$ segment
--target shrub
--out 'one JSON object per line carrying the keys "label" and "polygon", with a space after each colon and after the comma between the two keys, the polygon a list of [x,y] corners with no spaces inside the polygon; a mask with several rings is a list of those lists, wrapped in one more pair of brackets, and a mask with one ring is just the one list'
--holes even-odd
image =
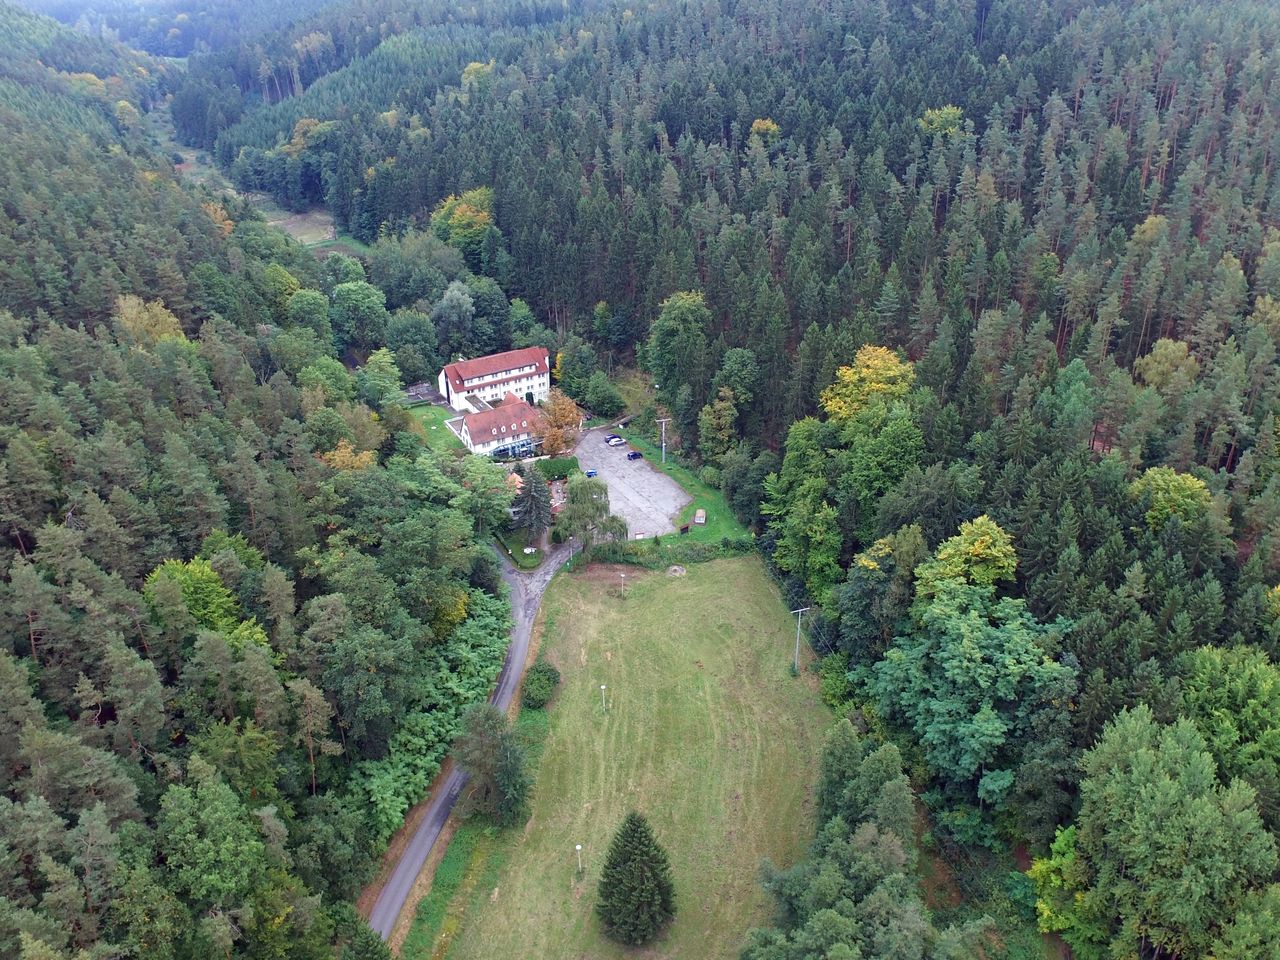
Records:
{"label": "shrub", "polygon": [[561,530],[557,528],[553,528],[551,532],[551,542],[558,545],[564,542],[564,536]]}
{"label": "shrub", "polygon": [[536,461],[534,467],[547,482],[565,479],[572,474],[580,472],[581,468],[576,457],[569,456],[545,459]]}
{"label": "shrub", "polygon": [[821,697],[827,705],[838,711],[842,709],[851,692],[848,676],[848,667],[847,656],[843,653],[833,653],[822,659],[819,669],[821,681]]}
{"label": "shrub", "polygon": [[560,681],[560,673],[554,666],[545,660],[539,659],[529,669],[524,679],[522,701],[524,706],[533,709],[541,709],[548,703]]}

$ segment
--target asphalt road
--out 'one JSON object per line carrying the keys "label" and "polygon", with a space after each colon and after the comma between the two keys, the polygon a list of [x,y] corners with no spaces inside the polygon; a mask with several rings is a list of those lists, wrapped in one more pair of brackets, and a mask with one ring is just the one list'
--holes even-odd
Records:
{"label": "asphalt road", "polygon": [[[468,776],[455,766],[430,798],[427,810],[376,901],[368,923],[384,940],[389,937],[413,886],[467,782]],[[571,547],[567,544],[552,547],[540,568],[529,573],[519,572],[504,556],[502,576],[509,588],[514,623],[507,655],[490,702],[505,713],[519,687],[531,637],[531,630],[539,609],[542,596],[553,575],[569,556]]]}

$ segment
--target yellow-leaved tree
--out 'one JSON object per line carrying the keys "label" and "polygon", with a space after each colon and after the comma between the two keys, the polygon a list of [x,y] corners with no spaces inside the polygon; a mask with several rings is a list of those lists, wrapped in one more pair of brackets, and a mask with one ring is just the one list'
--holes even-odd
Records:
{"label": "yellow-leaved tree", "polygon": [[1136,499],[1149,498],[1145,519],[1149,527],[1158,530],[1176,514],[1184,523],[1193,520],[1209,509],[1212,497],[1205,482],[1199,478],[1167,467],[1151,467],[1129,485],[1130,495]]}
{"label": "yellow-leaved tree", "polygon": [[341,471],[366,469],[374,465],[376,458],[375,453],[371,450],[356,451],[348,439],[342,438],[333,450],[320,454],[320,459],[333,468]]}
{"label": "yellow-leaved tree", "polygon": [[145,302],[138,296],[128,294],[118,297],[116,307],[116,318],[120,326],[139,344],[153,344],[164,338],[185,339],[179,320],[158,300]]}
{"label": "yellow-leaved tree", "polygon": [[552,388],[541,409],[542,433],[542,453],[555,457],[572,450],[576,445],[582,418],[581,412],[574,401],[558,389]]}
{"label": "yellow-leaved tree", "polygon": [[914,370],[911,362],[903,360],[893,351],[881,346],[868,345],[857,350],[852,366],[843,366],[837,369],[835,382],[823,391],[820,398],[822,408],[833,420],[848,420],[854,418],[872,401],[878,399],[888,402],[904,397],[910,390],[914,382]]}
{"label": "yellow-leaved tree", "polygon": [[998,582],[1013,579],[1017,566],[1017,559],[1010,535],[986,514],[962,523],[957,534],[940,544],[933,558],[919,565],[916,570],[917,598],[935,595],[944,582],[958,582],[990,587]]}

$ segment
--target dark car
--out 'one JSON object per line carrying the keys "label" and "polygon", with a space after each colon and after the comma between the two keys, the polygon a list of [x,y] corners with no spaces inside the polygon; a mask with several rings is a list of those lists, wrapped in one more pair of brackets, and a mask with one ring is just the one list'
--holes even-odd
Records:
{"label": "dark car", "polygon": [[627,460],[637,460],[643,458],[643,454],[638,451],[630,451],[627,455]]}

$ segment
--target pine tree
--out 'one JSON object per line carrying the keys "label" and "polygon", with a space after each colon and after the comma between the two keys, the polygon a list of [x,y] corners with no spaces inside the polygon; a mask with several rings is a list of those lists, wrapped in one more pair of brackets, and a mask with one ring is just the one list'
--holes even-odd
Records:
{"label": "pine tree", "polygon": [[638,945],[650,941],[675,914],[674,893],[667,854],[658,842],[645,818],[637,812],[630,812],[623,821],[611,844],[599,884],[596,911],[610,937],[625,944]]}
{"label": "pine tree", "polygon": [[513,522],[515,527],[528,530],[531,540],[540,537],[551,525],[553,519],[550,490],[546,482],[537,471],[528,471],[523,477],[523,482],[513,504]]}

